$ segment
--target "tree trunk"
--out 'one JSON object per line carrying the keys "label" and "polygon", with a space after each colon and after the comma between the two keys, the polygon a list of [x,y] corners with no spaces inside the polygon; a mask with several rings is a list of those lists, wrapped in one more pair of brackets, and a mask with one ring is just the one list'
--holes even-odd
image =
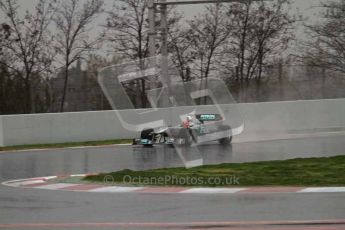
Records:
{"label": "tree trunk", "polygon": [[243,71],[244,73],[245,51],[245,43],[247,35],[247,29],[249,18],[249,13],[250,5],[247,5],[246,16],[245,22],[244,22],[242,35],[241,39],[240,54],[241,52],[240,63],[240,77],[242,81],[244,77],[243,75],[244,75]]}
{"label": "tree trunk", "polygon": [[321,73],[322,75],[322,98],[325,99],[326,99],[326,69],[323,65],[322,67],[322,71],[321,69],[322,73]]}
{"label": "tree trunk", "polygon": [[285,93],[285,89],[283,83],[283,65],[282,60],[280,60],[278,66],[278,71],[279,87],[279,98],[282,102],[284,100],[285,96],[284,91]]}
{"label": "tree trunk", "polygon": [[145,80],[143,79],[141,79],[141,94],[142,108],[146,108],[147,106],[146,101],[146,97],[145,84]]}
{"label": "tree trunk", "polygon": [[64,82],[63,91],[62,98],[60,106],[60,112],[64,112],[64,105],[67,91],[68,79],[68,60],[66,61],[65,74]]}
{"label": "tree trunk", "polygon": [[262,48],[260,48],[259,53],[258,59],[259,58],[258,62],[259,66],[258,75],[258,79],[261,79],[262,75],[263,67],[263,53]]}
{"label": "tree trunk", "polygon": [[34,107],[36,107],[35,102],[36,102],[35,98],[34,85],[34,79],[31,79],[32,82],[30,84],[30,113],[34,113],[36,112],[36,108]]}
{"label": "tree trunk", "polygon": [[26,113],[30,113],[31,109],[31,87],[30,83],[28,79],[25,79],[25,88],[26,94],[25,107],[24,112]]}

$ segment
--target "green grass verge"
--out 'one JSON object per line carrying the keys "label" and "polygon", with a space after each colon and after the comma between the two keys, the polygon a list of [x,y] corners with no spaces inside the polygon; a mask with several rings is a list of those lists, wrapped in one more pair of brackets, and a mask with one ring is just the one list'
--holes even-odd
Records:
{"label": "green grass verge", "polygon": [[46,144],[23,145],[16,146],[0,147],[0,151],[8,151],[34,149],[54,148],[76,147],[81,146],[97,146],[104,145],[123,144],[127,144],[132,143],[132,139],[122,139],[120,140],[112,140],[96,141],[76,142],[66,143]]}
{"label": "green grass verge", "polygon": [[[84,178],[79,178],[80,181],[88,182],[103,183],[107,177],[107,182],[111,181],[109,177],[113,178],[115,183],[123,184],[123,182],[130,182],[130,178],[141,178],[141,181],[134,181],[133,185],[176,186],[191,186],[214,187],[234,186],[235,185],[229,183],[232,178],[237,177],[239,184],[234,184],[237,186],[345,186],[345,156],[334,156],[336,157],[320,158],[294,159],[290,160],[247,163],[230,163],[218,165],[210,165],[192,168],[191,169],[181,168],[160,169],[140,171],[125,170],[109,173],[103,173],[96,175],[88,176]],[[165,181],[159,178],[172,178],[176,178],[175,181],[171,179]],[[217,178],[217,184],[215,180],[210,181],[210,178]],[[201,181],[196,183],[196,179]]]}

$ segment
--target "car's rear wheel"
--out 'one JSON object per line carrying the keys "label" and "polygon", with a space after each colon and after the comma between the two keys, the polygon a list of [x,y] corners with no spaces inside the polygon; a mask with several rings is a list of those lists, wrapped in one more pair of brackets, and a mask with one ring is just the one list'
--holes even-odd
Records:
{"label": "car's rear wheel", "polygon": [[225,125],[221,127],[223,131],[224,130],[230,130],[230,133],[228,137],[225,137],[221,139],[219,139],[219,143],[222,145],[227,145],[231,144],[232,140],[232,136],[231,127],[227,125]]}
{"label": "car's rear wheel", "polygon": [[232,136],[228,137],[226,137],[219,140],[219,143],[222,145],[227,145],[231,144],[232,140]]}

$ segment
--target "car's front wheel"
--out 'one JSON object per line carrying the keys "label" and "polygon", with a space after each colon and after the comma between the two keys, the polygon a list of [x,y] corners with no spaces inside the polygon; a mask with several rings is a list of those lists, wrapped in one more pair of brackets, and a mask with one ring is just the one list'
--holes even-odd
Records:
{"label": "car's front wheel", "polygon": [[154,130],[152,129],[144,129],[143,131],[142,129],[141,136],[140,135],[141,139],[151,140],[150,141],[152,142],[150,143],[141,143],[144,145],[142,146],[151,147],[153,146],[153,134]]}
{"label": "car's front wheel", "polygon": [[139,136],[143,139],[152,139],[152,134],[154,130],[152,129],[144,129],[143,131],[142,129],[141,136]]}

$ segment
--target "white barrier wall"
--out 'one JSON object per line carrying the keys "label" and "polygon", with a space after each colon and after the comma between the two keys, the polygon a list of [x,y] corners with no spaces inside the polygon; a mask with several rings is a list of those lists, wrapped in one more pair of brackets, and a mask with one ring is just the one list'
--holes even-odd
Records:
{"label": "white barrier wall", "polygon": [[332,99],[330,100],[294,101],[288,102],[280,102],[260,103],[244,104],[240,105],[244,116],[245,124],[245,128],[243,133],[238,138],[239,141],[252,141],[269,140],[291,138],[320,135],[332,133],[333,134],[345,133],[345,99]]}
{"label": "white barrier wall", "polygon": [[[234,138],[234,142],[241,142],[292,138],[320,134],[345,132],[345,99],[334,99],[330,100],[301,101],[281,102],[257,103],[240,104],[236,105],[242,114],[245,126],[243,133]],[[123,139],[137,137],[139,133],[129,131],[123,128],[114,111],[99,111],[95,112],[83,112],[67,113],[20,115],[8,115],[0,116],[0,146],[5,146],[29,144],[56,143],[101,140],[118,139]],[[167,118],[170,123],[172,118],[169,109],[159,109],[158,116]],[[124,116],[131,116],[133,111],[123,111]],[[179,110],[180,112],[188,108],[174,108],[174,111]],[[229,106],[223,105],[224,110],[233,108]]]}

